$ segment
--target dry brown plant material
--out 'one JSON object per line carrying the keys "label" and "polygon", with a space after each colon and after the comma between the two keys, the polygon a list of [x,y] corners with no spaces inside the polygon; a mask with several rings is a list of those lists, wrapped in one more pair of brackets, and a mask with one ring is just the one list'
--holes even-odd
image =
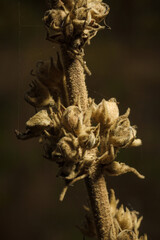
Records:
{"label": "dry brown plant material", "polygon": [[142,218],[138,219],[138,213],[123,207],[117,208],[118,200],[115,199],[114,190],[111,191],[110,200],[109,199],[104,175],[113,176],[117,176],[129,172],[136,174],[140,178],[145,178],[135,169],[125,164],[115,160],[121,148],[136,147],[141,145],[141,140],[136,137],[137,134],[136,127],[131,125],[129,120],[130,108],[124,114],[120,115],[117,101],[114,97],[108,100],[103,99],[98,105],[88,95],[85,80],[85,72],[91,74],[84,60],[84,46],[96,35],[98,31],[104,28],[100,23],[104,21],[109,12],[109,6],[100,0],[83,0],[69,1],[55,0],[51,2],[51,8],[46,12],[43,20],[47,30],[47,40],[60,45],[62,62],[58,53],[56,64],[52,58],[47,62],[40,61],[36,65],[36,69],[30,73],[34,78],[25,97],[26,101],[36,108],[38,112],[26,122],[26,130],[23,134],[16,130],[16,134],[18,138],[23,140],[37,136],[44,149],[44,154],[46,158],[57,163],[59,167],[58,176],[62,176],[65,182],[65,186],[60,196],[60,200],[62,201],[69,186],[80,180],[85,179],[91,205],[90,216],[89,218],[87,214],[87,221],[85,228],[81,228],[83,234],[94,236],[98,239],[105,240],[128,240],[132,239],[147,240],[146,236],[139,238],[139,228]]}
{"label": "dry brown plant material", "polygon": [[[139,213],[133,210],[131,211],[126,207],[125,209],[123,205],[122,204],[119,208],[118,206],[119,200],[115,198],[115,193],[113,189],[111,189],[110,192],[110,198],[109,200],[110,210],[115,228],[116,232],[117,240],[130,240],[128,239],[134,240],[132,239],[139,240],[147,240],[147,236],[146,235],[142,236],[139,236],[139,228],[143,217],[138,217]],[[83,233],[85,235],[89,237],[93,237],[96,238],[96,228],[91,210],[88,206],[84,206],[85,214],[85,220],[83,226],[78,226],[78,227]],[[114,238],[111,233],[110,238],[110,239],[114,239]]]}

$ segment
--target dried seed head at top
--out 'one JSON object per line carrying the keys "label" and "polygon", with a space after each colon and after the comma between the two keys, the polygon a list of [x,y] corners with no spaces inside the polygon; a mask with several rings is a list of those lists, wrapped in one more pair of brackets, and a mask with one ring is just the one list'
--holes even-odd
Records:
{"label": "dried seed head at top", "polygon": [[54,42],[61,44],[65,44],[69,45],[70,49],[76,49],[80,50],[87,43],[89,43],[90,39],[95,36],[98,31],[103,28],[99,23],[105,19],[109,12],[109,6],[101,1],[89,0],[83,0],[77,1],[61,1],[51,9],[46,12],[43,19],[45,24],[47,28],[47,39]]}

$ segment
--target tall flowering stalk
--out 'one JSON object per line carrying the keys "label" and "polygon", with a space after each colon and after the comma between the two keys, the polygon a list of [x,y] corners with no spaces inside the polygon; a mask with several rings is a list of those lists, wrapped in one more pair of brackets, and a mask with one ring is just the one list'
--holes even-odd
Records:
{"label": "tall flowering stalk", "polygon": [[112,189],[109,199],[104,175],[109,176],[117,176],[128,172],[132,172],[140,178],[145,178],[137,170],[123,163],[117,161],[116,157],[121,148],[136,147],[141,145],[141,140],[136,137],[137,133],[135,125],[131,127],[129,117],[130,109],[127,109],[126,113],[120,116],[118,105],[116,99],[112,98],[108,100],[103,99],[99,104],[96,104],[93,99],[89,98],[85,81],[85,73],[91,74],[84,60],[84,48],[86,44],[90,44],[90,40],[96,35],[98,31],[106,27],[101,25],[104,21],[109,12],[109,6],[100,0],[52,0],[50,3],[50,8],[45,14],[43,19],[47,32],[47,39],[52,42],[59,45],[61,51],[57,55],[57,60],[51,59],[45,62],[38,62],[34,71],[32,71],[33,79],[30,90],[26,93],[25,100],[37,109],[37,113],[26,122],[26,131],[22,133],[16,130],[16,134],[19,139],[28,139],[34,137],[38,137],[41,144],[43,145],[45,157],[57,163],[59,167],[58,175],[64,178],[65,186],[60,196],[60,200],[62,201],[69,186],[84,178],[90,199],[90,208],[86,208],[86,222],[85,227],[80,227],[83,234],[91,236],[101,240],[147,240],[147,235],[139,237],[139,228],[142,218],[138,218],[138,213],[134,211],[130,211],[127,207],[125,210],[122,204],[120,208],[117,207],[118,201],[115,197],[114,191]]}

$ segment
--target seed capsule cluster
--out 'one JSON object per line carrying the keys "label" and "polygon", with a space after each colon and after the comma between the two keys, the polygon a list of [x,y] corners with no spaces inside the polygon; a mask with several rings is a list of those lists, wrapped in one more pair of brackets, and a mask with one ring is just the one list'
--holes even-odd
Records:
{"label": "seed capsule cluster", "polygon": [[[36,114],[27,121],[26,126],[26,131],[23,133],[16,131],[18,139],[26,139],[34,137],[39,137],[39,142],[43,145],[45,157],[57,163],[59,167],[58,175],[65,179],[66,186],[70,185],[79,180],[86,177],[89,169],[93,164],[101,166],[105,174],[113,176],[117,176],[129,172],[135,173],[138,177],[143,178],[143,176],[137,172],[137,170],[123,163],[118,163],[115,159],[119,150],[131,146],[137,146],[141,145],[141,140],[136,138],[136,127],[130,125],[129,117],[130,109],[127,110],[125,114],[120,115],[117,100],[112,98],[107,101],[104,99],[97,105],[93,99],[86,99],[88,102],[85,112],[81,109],[80,98],[75,105],[67,106],[67,88],[65,79],[64,67],[61,62],[58,54],[56,63],[52,58],[47,62],[41,61],[36,64],[36,69],[30,73],[34,78],[25,97],[26,101],[36,108]],[[105,18],[109,11],[109,7],[100,0],[88,0],[65,1],[57,0],[52,2],[52,8],[45,13],[44,20],[47,29],[53,32],[51,39],[63,45],[65,43],[68,49],[68,43],[73,51],[81,51],[85,44],[89,42],[90,38],[94,36],[101,27],[99,24]]]}
{"label": "seed capsule cluster", "polygon": [[[112,98],[107,101],[103,99],[102,102],[97,105],[93,99],[88,99],[88,107],[85,113],[78,104],[65,107],[61,102],[60,97],[54,99],[54,82],[56,87],[59,84],[58,78],[54,81],[50,76],[51,68],[47,65],[42,64],[43,68],[43,72],[38,68],[36,75],[39,83],[45,88],[49,95],[44,94],[40,91],[38,96],[36,87],[33,87],[27,96],[30,101],[31,105],[33,105],[33,101],[30,95],[35,96],[34,101],[34,105],[38,111],[37,113],[26,122],[26,132],[24,133],[16,132],[19,139],[26,139],[39,136],[39,142],[43,144],[44,152],[44,156],[48,159],[54,161],[58,164],[59,168],[58,176],[63,177],[67,186],[72,184],[88,175],[88,171],[91,165],[96,164],[102,166],[104,173],[113,176],[117,176],[129,172],[135,173],[138,177],[143,178],[143,176],[135,169],[125,164],[115,161],[116,156],[120,148],[125,148],[131,146],[138,146],[141,144],[141,140],[136,138],[136,128],[130,125],[129,117],[129,108],[126,113],[119,116],[119,108],[116,99]],[[40,105],[39,98],[40,94],[43,100]],[[46,74],[47,82],[42,82]],[[51,101],[48,100],[48,95]]]}
{"label": "seed capsule cluster", "polygon": [[113,219],[116,231],[117,239],[120,240],[125,240],[123,239],[130,240],[147,240],[147,236],[146,235],[139,237],[139,228],[143,217],[138,218],[139,213],[133,210],[133,211],[130,210],[126,207],[125,209],[123,205],[122,204],[119,208],[118,206],[119,200],[116,199],[115,194],[113,189],[111,189],[110,198],[110,202],[111,212]]}
{"label": "seed capsule cluster", "polygon": [[[111,188],[110,195],[110,208],[116,233],[116,240],[146,240],[148,239],[146,234],[142,236],[139,236],[139,228],[141,224],[143,217],[139,217],[139,213],[137,211],[131,210],[130,210],[126,207],[125,209],[123,205],[119,206],[118,207],[119,199],[116,199],[114,190],[112,189]],[[84,206],[85,214],[85,221],[83,226],[78,226],[78,227],[85,236],[92,237],[96,237],[96,231],[94,222],[93,217],[91,213],[91,211],[89,207]],[[110,240],[115,240],[115,238],[112,234],[112,232],[110,232]]]}
{"label": "seed capsule cluster", "polygon": [[[94,175],[96,170],[100,171],[101,175],[117,176],[129,172],[136,174],[140,178],[145,178],[136,169],[116,160],[118,152],[123,148],[136,147],[142,144],[141,140],[136,138],[137,132],[136,127],[131,125],[129,119],[130,109],[120,116],[118,104],[115,98],[107,100],[104,99],[97,105],[92,98],[88,98],[87,90],[85,84],[85,77],[84,70],[90,73],[83,59],[84,53],[84,46],[90,43],[91,38],[95,36],[99,30],[105,28],[99,24],[104,21],[109,12],[109,6],[100,0],[51,0],[51,9],[46,12],[43,20],[47,29],[47,39],[60,45],[63,60],[62,64],[58,53],[56,62],[51,57],[50,61],[40,61],[36,64],[36,68],[30,72],[34,79],[30,85],[30,89],[25,96],[25,100],[35,108],[36,112],[26,123],[26,131],[22,133],[16,130],[17,138],[24,140],[35,137],[39,137],[39,143],[42,144],[44,151],[44,157],[57,163],[59,170],[57,176],[62,177],[65,182],[65,186],[60,196],[60,201],[64,198],[67,188],[71,185],[80,180]],[[127,207],[125,210],[123,206],[117,207],[118,201],[115,197],[113,189],[110,195],[110,211],[112,212],[107,215],[113,223],[110,232],[109,240],[147,240],[147,235],[139,237],[139,228],[142,218],[138,218],[138,213],[134,211],[130,211]],[[96,231],[94,222],[91,216],[89,208],[86,208],[87,212],[86,217],[87,222],[85,228],[80,228],[84,234],[92,237],[96,235]],[[99,197],[94,201],[100,201]],[[96,212],[97,217],[99,212]]]}
{"label": "seed capsule cluster", "polygon": [[82,49],[86,43],[90,43],[90,39],[94,37],[99,30],[105,27],[100,25],[100,22],[103,21],[109,12],[109,6],[100,0],[71,0],[67,1],[63,0],[59,0],[52,4],[52,9],[46,11],[44,18],[45,25],[47,29],[47,39],[53,42],[60,44],[64,44],[68,46],[72,52],[77,53],[82,50]]}

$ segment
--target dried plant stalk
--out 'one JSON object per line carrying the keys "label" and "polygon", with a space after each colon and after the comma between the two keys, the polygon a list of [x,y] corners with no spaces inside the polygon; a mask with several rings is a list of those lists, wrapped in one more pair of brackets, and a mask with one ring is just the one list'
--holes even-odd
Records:
{"label": "dried plant stalk", "polygon": [[89,214],[85,228],[80,228],[84,235],[95,237],[100,240],[148,240],[146,235],[139,237],[139,228],[142,218],[137,219],[137,212],[128,209],[124,210],[123,206],[117,208],[118,200],[116,200],[113,189],[109,198],[104,174],[108,176],[117,176],[128,172],[132,172],[140,178],[145,178],[135,169],[125,164],[116,161],[117,154],[121,148],[136,147],[141,145],[141,140],[136,138],[137,131],[135,126],[131,126],[129,119],[130,108],[122,115],[119,114],[119,109],[116,99],[112,98],[106,101],[104,98],[97,106],[93,99],[89,98],[85,81],[85,73],[90,73],[83,58],[84,56],[84,46],[96,35],[98,31],[105,27],[100,25],[109,12],[109,6],[100,0],[52,0],[50,5],[51,9],[46,12],[43,20],[47,30],[47,39],[54,43],[59,44],[62,58],[62,64],[58,53],[56,62],[51,58],[49,62],[38,62],[36,66],[35,73],[32,71],[32,76],[37,79],[32,80],[31,89],[26,93],[25,100],[37,109],[37,113],[26,122],[26,131],[22,133],[16,130],[16,134],[18,138],[23,140],[35,137],[39,137],[39,141],[43,146],[46,158],[57,163],[59,167],[59,171],[58,175],[64,178],[65,186],[60,196],[60,200],[62,201],[69,186],[80,180],[85,179],[86,184],[93,214]]}
{"label": "dried plant stalk", "polygon": [[94,218],[97,233],[98,239],[104,239],[108,240],[111,239],[111,236],[117,237],[115,235],[115,231],[113,225],[113,220],[111,215],[109,199],[108,198],[108,193],[105,180],[103,174],[102,169],[97,169],[94,165],[90,170],[89,175],[85,180],[86,185],[87,187],[90,200]]}
{"label": "dried plant stalk", "polygon": [[[105,240],[109,240],[111,235],[112,230],[114,233],[113,227],[113,223],[111,215],[107,189],[105,180],[104,178],[102,169],[99,168],[98,165],[94,165],[89,169],[88,176],[85,180],[86,185],[88,192],[91,204],[95,222],[97,233],[98,239]],[[66,96],[68,97],[67,101],[69,106],[79,104],[81,109],[84,111],[87,109],[88,101],[88,95],[86,86],[85,81],[84,69],[82,65],[83,58],[81,56],[81,60],[75,56],[74,58],[70,57],[67,51],[67,47],[61,47],[62,55],[64,66],[66,78]],[[96,160],[96,154],[95,157]]]}
{"label": "dried plant stalk", "polygon": [[84,112],[87,108],[88,102],[88,95],[86,86],[85,81],[84,67],[82,66],[83,58],[82,56],[76,56],[75,54],[74,58],[67,50],[68,50],[66,46],[61,46],[61,50],[63,61],[66,79],[66,83],[65,87],[66,89],[66,94],[67,102],[68,106],[73,105],[78,105],[76,104],[80,103],[80,105]]}

